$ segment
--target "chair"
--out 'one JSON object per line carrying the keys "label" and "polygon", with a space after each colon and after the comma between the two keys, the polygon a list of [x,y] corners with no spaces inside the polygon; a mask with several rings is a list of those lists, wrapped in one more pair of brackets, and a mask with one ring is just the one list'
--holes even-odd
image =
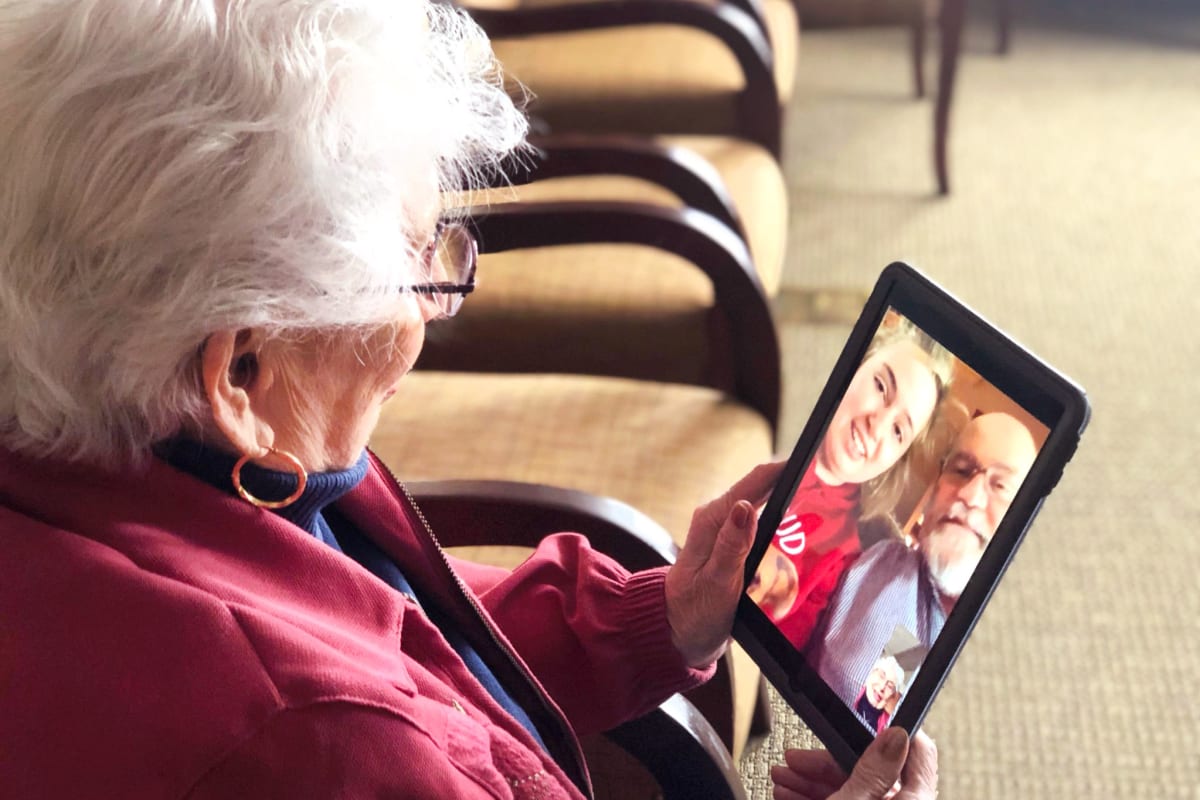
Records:
{"label": "chair", "polygon": [[491,36],[495,50],[507,73],[532,90],[531,116],[551,133],[585,132],[738,136],[756,142],[778,158],[781,148],[782,109],[793,92],[799,31],[789,0],[584,0],[550,4],[516,3],[503,8],[468,6],[468,10]]}
{"label": "chair", "polygon": [[[586,534],[595,548],[607,553],[632,570],[672,563],[675,551],[668,534],[639,512],[622,504],[583,493],[546,486],[498,482],[441,481],[409,484],[409,488],[441,542],[461,556],[488,561],[495,544],[532,549],[543,536],[565,529]],[[726,748],[700,712],[685,698],[675,694],[654,711],[606,733],[603,737],[586,737],[583,743],[597,797],[630,800],[642,798],[744,800],[744,790]]]}
{"label": "chair", "polygon": [[793,0],[797,12],[806,28],[853,27],[903,25],[911,29],[911,56],[916,97],[925,97],[924,54],[928,23],[936,22],[942,6],[942,0]]}
{"label": "chair", "polygon": [[634,203],[597,201],[558,203],[508,203],[471,210],[482,252],[478,289],[456,318],[431,326],[419,369],[605,375],[714,387],[726,391],[762,415],[773,432],[777,426],[781,385],[778,341],[766,295],[743,241],[727,227],[702,212]]}
{"label": "chair", "polygon": [[476,202],[618,200],[649,203],[676,208],[686,207],[712,215],[740,235],[748,247],[764,290],[770,298],[778,292],[783,268],[788,220],[788,193],[782,171],[772,156],[755,143],[733,137],[680,135],[649,138],[620,135],[564,134],[552,136],[536,136],[529,139],[538,151],[537,159],[516,161],[505,171],[509,182]]}
{"label": "chair", "polygon": [[[401,382],[397,396],[384,410],[371,442],[374,450],[398,474],[413,481],[454,478],[516,481],[561,486],[619,500],[643,511],[682,541],[694,506],[724,490],[754,465],[772,457],[779,399],[779,348],[766,299],[742,241],[722,223],[700,212],[626,203],[520,204],[495,209],[475,220],[486,258],[529,247],[578,253],[581,248],[614,245],[665,253],[708,285],[709,305],[703,313],[720,319],[719,346],[706,352],[692,381],[628,377],[619,357],[608,372],[595,368],[589,375],[572,368],[571,352],[598,353],[591,361],[604,362],[607,347],[620,347],[652,374],[664,367],[636,351],[654,351],[654,320],[621,315],[619,302],[566,329],[510,318],[511,326],[524,325],[499,352],[493,339],[474,339],[470,327],[452,327],[445,352],[458,352],[463,361],[452,370],[430,368],[423,354],[418,369]],[[735,756],[740,752],[755,720],[760,681],[754,664],[735,647],[717,678],[704,688],[709,697],[693,699]],[[481,268],[478,294],[485,292],[494,261]],[[578,281],[574,263],[563,258],[564,280]],[[695,342],[679,347],[681,358],[705,339],[703,325]],[[529,292],[548,278],[541,275],[523,284]],[[431,325],[429,353],[442,335]],[[632,340],[620,335],[622,325],[637,332]],[[451,323],[466,320],[469,303]],[[472,342],[482,355],[471,357]]]}
{"label": "chair", "polygon": [[[621,203],[636,199],[675,215],[705,213],[712,217],[706,225],[728,239],[727,231],[739,232],[754,254],[750,267],[768,297],[778,290],[786,236],[787,198],[783,179],[775,160],[756,144],[729,137],[678,137],[660,140],[582,135],[536,138],[540,158],[518,160],[504,171],[517,185],[474,195],[481,225],[498,216],[500,229],[558,224],[549,209],[570,207],[574,226],[590,223],[592,229],[631,227],[623,240],[587,235],[588,244],[545,247],[501,245],[487,233],[478,289],[458,317],[432,328],[420,366],[431,369],[587,373],[677,381],[729,388],[731,350],[727,318],[743,312],[713,297],[712,280],[674,249],[643,246],[660,236],[674,241],[696,226],[627,210],[613,217]],[[724,258],[725,272],[746,272],[745,265]],[[766,318],[761,309],[748,318]]]}
{"label": "chair", "polygon": [[[662,790],[655,798],[704,798],[708,800],[743,800],[745,796],[740,777],[729,758],[729,753],[722,747],[700,712],[682,697],[677,695],[664,702],[653,714],[633,720],[608,733],[607,737],[628,752],[635,755],[651,772]],[[613,796],[624,800],[631,796],[622,789]]]}
{"label": "chair", "polygon": [[[938,84],[934,112],[934,165],[939,194],[949,194],[950,186],[947,158],[950,110],[953,98],[967,0],[793,0],[802,23],[807,27],[879,25],[897,24],[909,26],[912,32],[912,62],[915,88],[918,98],[925,95],[924,62],[924,47],[928,22],[937,20],[940,33]],[[997,52],[1006,53],[1009,47],[1011,16],[1009,0],[997,0]]]}

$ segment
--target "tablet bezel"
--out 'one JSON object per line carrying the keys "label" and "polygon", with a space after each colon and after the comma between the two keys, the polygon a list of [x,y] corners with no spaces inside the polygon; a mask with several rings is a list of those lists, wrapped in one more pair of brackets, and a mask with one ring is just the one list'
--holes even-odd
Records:
{"label": "tablet bezel", "polygon": [[[1042,503],[1057,482],[1091,416],[1084,391],[912,267],[896,261],[883,270],[821,394],[778,483],[761,516],[754,544],[746,564],[745,581],[748,586],[779,524],[784,511],[886,312],[893,308],[1046,425],[1050,432],[967,586],[953,608],[890,724],[916,731]],[[771,682],[848,772],[874,737],[784,637],[757,605],[743,592],[733,633]]]}

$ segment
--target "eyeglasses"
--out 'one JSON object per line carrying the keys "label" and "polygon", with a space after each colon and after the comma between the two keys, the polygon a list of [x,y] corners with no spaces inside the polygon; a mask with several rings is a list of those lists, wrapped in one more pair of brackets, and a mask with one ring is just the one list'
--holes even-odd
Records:
{"label": "eyeglasses", "polygon": [[945,460],[942,469],[942,476],[957,489],[970,484],[980,473],[985,476],[985,488],[990,497],[1006,505],[1011,503],[1020,485],[1020,480],[1007,468],[1000,465],[984,467],[968,454],[958,453]]}
{"label": "eyeglasses", "polygon": [[884,680],[884,688],[888,694],[892,694],[896,693],[898,688],[896,682],[889,677],[887,673],[882,670],[873,670],[871,676],[885,679]]}
{"label": "eyeglasses", "polygon": [[432,239],[423,252],[423,264],[427,274],[431,276],[431,281],[406,287],[405,291],[427,296],[436,306],[442,316],[453,317],[461,307],[466,295],[474,291],[478,252],[477,241],[464,224],[439,222]]}

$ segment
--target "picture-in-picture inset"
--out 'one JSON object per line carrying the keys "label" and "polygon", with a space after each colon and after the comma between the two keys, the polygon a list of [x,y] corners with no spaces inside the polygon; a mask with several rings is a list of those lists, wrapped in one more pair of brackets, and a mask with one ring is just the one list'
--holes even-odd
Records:
{"label": "picture-in-picture inset", "polygon": [[853,711],[872,733],[877,734],[886,728],[916,675],[928,649],[920,644],[914,635],[903,627],[897,627],[888,643],[868,672],[859,695],[853,705]]}

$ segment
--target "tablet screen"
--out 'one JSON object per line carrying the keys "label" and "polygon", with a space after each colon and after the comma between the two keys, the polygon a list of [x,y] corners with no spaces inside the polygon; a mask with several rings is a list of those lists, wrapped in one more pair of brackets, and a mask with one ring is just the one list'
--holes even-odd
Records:
{"label": "tablet screen", "polygon": [[888,308],[782,512],[781,520],[746,592],[795,650],[872,735],[882,731],[894,716],[1051,431],[1046,425],[895,309]]}

